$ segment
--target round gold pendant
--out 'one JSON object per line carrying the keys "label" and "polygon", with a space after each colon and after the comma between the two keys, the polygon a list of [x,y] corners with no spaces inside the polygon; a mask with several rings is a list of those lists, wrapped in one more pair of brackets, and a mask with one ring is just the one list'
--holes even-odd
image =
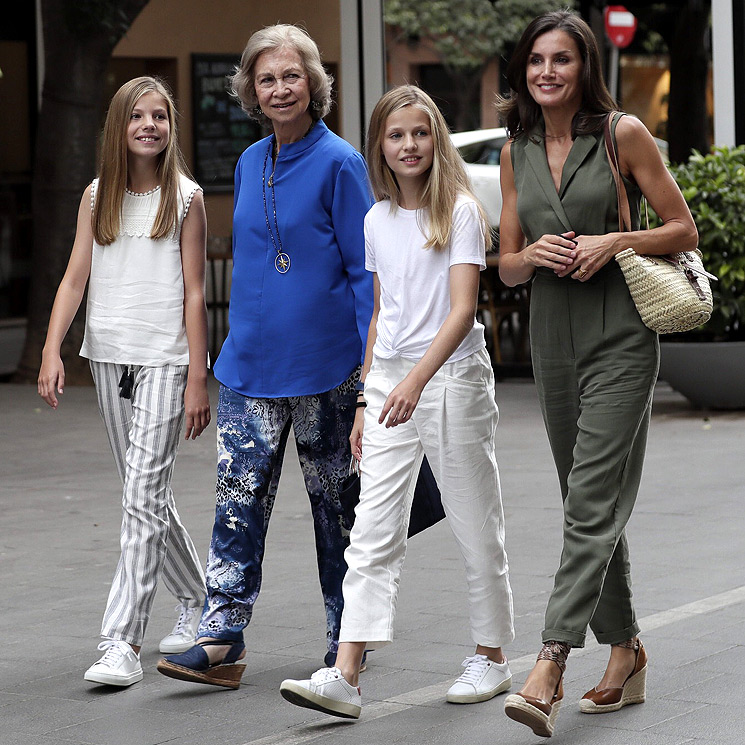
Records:
{"label": "round gold pendant", "polygon": [[286,273],[290,267],[290,259],[289,255],[283,252],[279,252],[275,259],[275,267],[278,272],[282,274]]}

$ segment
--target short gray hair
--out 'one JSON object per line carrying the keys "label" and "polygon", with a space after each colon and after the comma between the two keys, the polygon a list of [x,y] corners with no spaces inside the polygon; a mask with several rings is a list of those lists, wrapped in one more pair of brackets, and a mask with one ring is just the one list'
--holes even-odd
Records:
{"label": "short gray hair", "polygon": [[323,67],[318,47],[306,30],[298,26],[287,24],[276,24],[257,31],[250,37],[244,50],[240,62],[230,80],[230,93],[240,101],[241,107],[250,117],[262,123],[269,122],[259,107],[254,82],[254,69],[256,61],[261,54],[287,48],[295,50],[300,57],[305,71],[308,76],[311,99],[309,112],[315,121],[327,115],[331,107],[333,78]]}

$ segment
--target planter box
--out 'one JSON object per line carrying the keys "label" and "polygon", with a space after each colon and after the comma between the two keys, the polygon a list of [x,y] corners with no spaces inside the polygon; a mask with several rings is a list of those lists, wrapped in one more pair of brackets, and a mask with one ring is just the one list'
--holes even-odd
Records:
{"label": "planter box", "polygon": [[709,409],[745,409],[745,342],[696,342],[692,343],[663,341],[660,345],[661,353],[660,378],[668,382],[672,388],[687,398],[694,407]]}

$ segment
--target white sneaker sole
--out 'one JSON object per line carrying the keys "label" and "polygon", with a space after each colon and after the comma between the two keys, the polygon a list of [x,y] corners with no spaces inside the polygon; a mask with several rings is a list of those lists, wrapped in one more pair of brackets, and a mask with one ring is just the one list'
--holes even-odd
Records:
{"label": "white sneaker sole", "polygon": [[140,669],[126,676],[122,675],[115,675],[108,673],[88,670],[84,675],[84,680],[101,684],[122,687],[127,687],[143,679],[143,671]]}
{"label": "white sneaker sole", "polygon": [[481,693],[463,694],[452,693],[448,692],[446,696],[446,701],[450,703],[461,704],[466,704],[477,703],[489,700],[499,694],[507,691],[511,688],[512,677],[510,676],[501,683],[495,688]]}
{"label": "white sneaker sole", "polygon": [[280,693],[286,700],[295,705],[316,710],[335,716],[352,719],[359,719],[361,711],[361,705],[341,701],[317,694],[299,685],[296,681],[286,680],[280,685]]}
{"label": "white sneaker sole", "polygon": [[186,642],[173,642],[169,643],[162,639],[159,646],[159,652],[163,654],[179,654],[185,652],[193,647],[196,642],[194,638],[190,641]]}

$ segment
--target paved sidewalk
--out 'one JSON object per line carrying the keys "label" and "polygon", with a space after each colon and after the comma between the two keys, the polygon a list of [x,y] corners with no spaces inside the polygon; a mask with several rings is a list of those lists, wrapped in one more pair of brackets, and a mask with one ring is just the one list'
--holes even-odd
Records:
{"label": "paved sidewalk", "polygon": [[[359,723],[337,720],[289,705],[277,693],[285,677],[306,677],[320,665],[325,649],[322,605],[316,576],[311,521],[293,446],[289,448],[269,537],[263,589],[246,637],[248,669],[238,692],[178,682],[157,674],[157,642],[174,623],[173,599],[160,589],[142,653],[144,681],[122,691],[84,682],[82,673],[96,658],[100,619],[118,553],[119,485],[91,388],[68,388],[57,413],[45,407],[31,386],[0,385],[0,619],[0,745],[133,745],[223,743],[233,745],[297,745],[314,741],[329,745],[425,744],[513,745],[539,741],[527,729],[504,718],[502,697],[470,707],[447,704],[443,695],[473,648],[468,635],[463,569],[448,527],[443,523],[411,540],[401,588],[396,642],[372,654],[362,679],[363,713]],[[745,413],[702,414],[662,383],[657,389],[645,477],[629,530],[637,607],[650,657],[647,703],[604,716],[581,715],[574,702],[600,678],[607,654],[593,643],[570,656],[564,705],[551,743],[579,745],[681,745],[685,743],[743,743],[742,701],[745,696]],[[518,639],[507,649],[518,690],[538,650],[542,615],[559,554],[561,517],[558,489],[532,382],[499,382],[496,395],[500,408],[499,451]],[[182,443],[174,482],[177,504],[204,560],[213,514],[215,424],[196,442]]]}

